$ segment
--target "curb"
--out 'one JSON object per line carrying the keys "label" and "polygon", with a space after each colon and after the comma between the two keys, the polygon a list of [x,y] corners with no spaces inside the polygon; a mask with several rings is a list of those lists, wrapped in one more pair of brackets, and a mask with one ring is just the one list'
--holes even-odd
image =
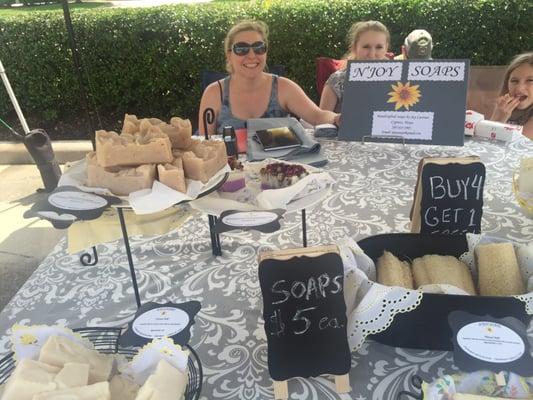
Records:
{"label": "curb", "polygon": [[[56,160],[61,164],[78,160],[84,158],[87,153],[93,150],[92,144],[90,140],[75,140],[71,141],[52,141],[52,148],[53,148]],[[23,143],[9,142],[0,142],[0,165],[13,164],[34,164],[34,161]]]}

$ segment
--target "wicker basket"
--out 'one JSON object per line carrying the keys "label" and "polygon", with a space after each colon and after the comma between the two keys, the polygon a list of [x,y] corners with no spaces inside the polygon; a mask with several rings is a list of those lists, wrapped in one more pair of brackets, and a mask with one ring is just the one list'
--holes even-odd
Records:
{"label": "wicker basket", "polygon": [[[93,328],[86,328],[72,329],[76,332],[93,343],[95,349],[104,354],[122,354],[130,361],[137,353],[138,349],[134,348],[123,348],[118,346],[118,340],[121,332],[121,328],[102,328],[97,327]],[[190,353],[188,360],[188,381],[185,393],[185,400],[196,400],[199,398],[202,386],[203,373],[200,361],[196,353],[189,345],[184,346]],[[5,383],[10,376],[15,367],[15,360],[12,352],[0,360],[0,384]]]}

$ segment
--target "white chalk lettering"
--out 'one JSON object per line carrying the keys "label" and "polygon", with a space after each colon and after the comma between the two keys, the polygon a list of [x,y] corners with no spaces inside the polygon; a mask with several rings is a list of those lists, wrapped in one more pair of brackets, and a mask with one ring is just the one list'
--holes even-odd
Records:
{"label": "white chalk lettering", "polygon": [[334,277],[333,281],[334,285],[335,283],[336,289],[332,290],[331,293],[331,294],[335,294],[341,291],[342,291],[342,284],[341,286],[340,280],[342,279],[342,275],[337,275],[339,276]]}
{"label": "white chalk lettering", "polygon": [[[294,281],[291,288],[291,293],[294,298],[298,299],[304,296],[306,292],[306,285],[302,282],[298,281]],[[300,287],[301,289],[301,291],[298,295],[297,288]]]}
{"label": "white chalk lettering", "polygon": [[476,214],[476,210],[475,209],[471,209],[470,212],[470,221],[469,226],[476,226],[475,222],[474,224],[474,219]]}
{"label": "white chalk lettering", "polygon": [[450,179],[439,176],[432,176],[429,178],[430,184],[430,195],[432,199],[440,200],[446,197],[452,199],[457,198],[461,198],[466,201],[473,198],[476,200],[480,200],[482,187],[483,176],[475,174],[473,178],[469,177],[461,179]]}
{"label": "white chalk lettering", "polygon": [[439,220],[434,216],[431,216],[430,218],[430,213],[433,213],[438,208],[435,206],[430,206],[425,212],[424,216],[424,220],[427,226],[434,227],[438,225]]}
{"label": "white chalk lettering", "polygon": [[289,292],[286,290],[277,290],[278,286],[283,284],[286,283],[286,280],[282,280],[275,282],[272,286],[271,291],[272,293],[281,294],[285,297],[280,300],[272,302],[272,304],[279,304],[285,302],[290,296]]}
{"label": "white chalk lettering", "polygon": [[[430,188],[431,198],[438,200],[444,198],[445,194],[446,196],[446,191],[444,185],[443,187],[443,182],[444,182],[443,178],[439,176],[431,176],[430,179]],[[441,194],[437,194],[436,190],[439,190]],[[435,181],[439,182],[438,183],[434,184]]]}
{"label": "white chalk lettering", "polygon": [[293,318],[292,317],[292,321],[297,322],[303,322],[305,326],[301,329],[297,330],[293,330],[296,335],[304,334],[310,327],[311,323],[310,319],[302,315],[304,313],[315,309],[318,307],[314,306],[316,307],[311,307],[297,310]]}

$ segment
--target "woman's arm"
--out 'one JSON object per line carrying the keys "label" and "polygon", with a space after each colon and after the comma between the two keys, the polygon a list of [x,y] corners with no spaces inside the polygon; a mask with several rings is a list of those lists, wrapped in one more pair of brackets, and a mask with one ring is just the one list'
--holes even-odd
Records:
{"label": "woman's arm", "polygon": [[501,122],[503,123],[507,122],[511,115],[513,111],[519,103],[519,99],[512,96],[508,94],[498,97],[493,113],[490,120],[497,122]]}
{"label": "woman's arm", "polygon": [[335,111],[334,110],[337,104],[338,100],[337,96],[333,90],[330,85],[326,84],[327,85],[324,85],[320,101],[320,103],[319,107],[323,110]]}
{"label": "woman's arm", "polygon": [[307,96],[300,86],[294,82],[286,78],[279,78],[279,86],[278,99],[281,105],[284,109],[297,116],[314,125],[326,123],[334,124],[338,123],[340,115],[328,110],[322,110],[312,101]]}
{"label": "woman's arm", "polygon": [[213,82],[205,89],[201,99],[198,118],[198,130],[200,135],[205,135],[204,128],[204,124],[203,117],[204,113],[207,108],[212,108],[215,114],[214,117],[213,122],[207,125],[208,135],[216,134],[216,123],[221,107],[221,97],[220,88],[218,82]]}

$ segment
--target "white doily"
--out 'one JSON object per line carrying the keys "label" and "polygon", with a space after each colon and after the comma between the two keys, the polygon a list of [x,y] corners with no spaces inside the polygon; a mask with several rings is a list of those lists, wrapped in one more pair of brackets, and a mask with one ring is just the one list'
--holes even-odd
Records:
{"label": "white doily", "polygon": [[348,316],[348,341],[351,351],[355,351],[359,349],[368,335],[384,331],[392,324],[394,318],[397,314],[412,311],[421,303],[423,295],[422,291],[409,290],[399,287],[389,287],[376,283],[372,283],[367,293],[354,311]]}
{"label": "white doily", "polygon": [[[523,281],[526,283],[528,293],[521,295],[515,295],[513,297],[523,302],[527,313],[529,314],[533,314],[533,242],[528,244],[520,244],[512,242],[514,247]],[[477,268],[475,260],[475,248],[479,245],[493,243],[509,242],[507,240],[482,234],[471,234],[467,234],[468,251],[460,256],[460,260],[467,264],[471,271],[475,280],[477,281]]]}
{"label": "white doily", "polygon": [[408,290],[400,287],[389,287],[372,282],[376,279],[376,271],[374,263],[362,250],[352,238],[344,238],[337,243],[343,260],[345,276],[344,285],[345,300],[347,308],[348,326],[347,325],[348,340],[351,351],[356,351],[361,347],[368,335],[383,331],[390,326],[395,316],[399,313],[408,312],[416,308],[421,302],[423,293],[419,291]]}

